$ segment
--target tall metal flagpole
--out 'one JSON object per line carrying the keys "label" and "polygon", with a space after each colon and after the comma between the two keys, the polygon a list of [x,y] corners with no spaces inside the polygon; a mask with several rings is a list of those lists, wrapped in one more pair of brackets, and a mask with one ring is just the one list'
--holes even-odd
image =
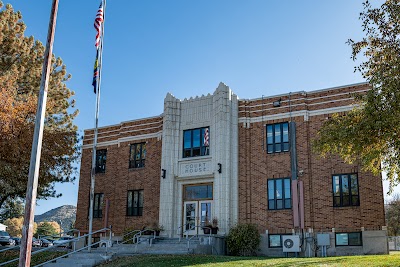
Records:
{"label": "tall metal flagpole", "polygon": [[98,61],[98,74],[96,78],[96,97],[95,120],[95,124],[93,145],[92,154],[91,180],[90,195],[89,218],[89,232],[88,247],[88,251],[91,252],[92,239],[93,225],[93,216],[94,198],[95,178],[96,160],[96,156],[98,133],[98,122],[100,102],[100,93],[102,61],[102,52],[103,48],[104,28],[105,16],[106,4],[106,0],[102,0],[103,12],[103,21],[101,27],[101,32],[99,52]]}
{"label": "tall metal flagpole", "polygon": [[41,152],[46,106],[49,79],[51,63],[52,52],[58,7],[59,0],[53,0],[48,31],[47,40],[42,71],[37,111],[36,116],[30,163],[27,188],[25,208],[24,223],[22,230],[22,236],[19,261],[19,267],[23,267],[30,266],[33,230],[34,216],[36,201]]}

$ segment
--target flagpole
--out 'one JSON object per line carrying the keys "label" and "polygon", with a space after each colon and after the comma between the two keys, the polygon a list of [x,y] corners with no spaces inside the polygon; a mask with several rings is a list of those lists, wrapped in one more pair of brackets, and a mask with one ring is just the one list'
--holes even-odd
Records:
{"label": "flagpole", "polygon": [[99,52],[98,67],[98,74],[96,78],[96,94],[95,117],[95,124],[93,145],[92,154],[91,180],[90,193],[89,219],[89,230],[88,247],[88,251],[91,252],[92,241],[93,223],[94,194],[95,182],[96,157],[97,144],[98,134],[98,122],[100,102],[100,93],[102,61],[103,44],[104,32],[105,13],[106,7],[106,0],[102,0],[103,12],[103,20],[101,28],[101,32]]}
{"label": "flagpole", "polygon": [[36,203],[37,192],[42,143],[47,97],[49,78],[51,70],[51,62],[55,31],[58,6],[58,0],[53,0],[50,17],[46,46],[41,77],[39,97],[34,130],[28,178],[27,187],[25,208],[24,217],[24,223],[22,229],[21,247],[19,255],[19,267],[23,267],[30,266],[31,259],[32,241],[34,221],[34,215]]}

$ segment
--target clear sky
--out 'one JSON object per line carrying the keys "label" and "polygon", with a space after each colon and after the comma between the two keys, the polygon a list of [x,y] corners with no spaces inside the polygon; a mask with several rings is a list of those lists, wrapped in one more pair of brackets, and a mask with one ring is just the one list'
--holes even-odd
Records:
{"label": "clear sky", "polygon": [[[163,112],[163,101],[168,91],[180,98],[212,93],[221,81],[228,85],[241,98],[254,98],[303,90],[308,91],[356,83],[364,81],[359,73],[354,73],[355,62],[350,59],[351,49],[346,43],[349,38],[360,40],[363,35],[359,15],[363,5],[361,0],[310,1],[240,0],[108,0],[106,10],[100,113],[99,124],[103,126],[134,119],[158,115]],[[95,53],[94,41],[95,35],[93,23],[100,0],[60,0],[53,54],[62,58],[72,76],[67,86],[76,92],[75,97],[80,114],[76,120],[80,133],[85,129],[94,128],[95,95],[91,86]],[[45,42],[52,0],[25,1],[21,0],[2,1],[12,4],[15,10],[20,10],[27,25],[26,34]],[[36,215],[64,204],[76,205],[79,174],[74,184],[60,184],[55,188],[63,194],[62,198],[37,202]]]}

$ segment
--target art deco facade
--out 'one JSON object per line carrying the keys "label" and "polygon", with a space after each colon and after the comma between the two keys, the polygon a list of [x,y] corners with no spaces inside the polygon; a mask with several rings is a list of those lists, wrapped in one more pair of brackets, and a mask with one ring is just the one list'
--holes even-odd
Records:
{"label": "art deco facade", "polygon": [[[323,123],[334,113],[345,113],[353,107],[353,93],[365,93],[369,87],[366,83],[308,92],[303,91],[249,100],[241,100],[225,85],[221,83],[213,94],[181,100],[168,93],[164,101],[164,113],[159,116],[135,120],[100,128],[97,154],[94,220],[93,229],[98,229],[111,224],[116,235],[121,235],[125,229],[140,229],[144,226],[159,224],[165,228],[161,235],[172,237],[185,233],[194,234],[199,231],[206,221],[218,218],[219,235],[227,234],[230,228],[237,223],[255,223],[263,237],[262,254],[271,255],[282,246],[281,235],[287,233],[330,232],[337,255],[351,246],[358,253],[365,253],[370,234],[385,238],[381,227],[385,225],[383,203],[382,177],[363,172],[358,164],[347,165],[337,155],[322,159],[312,151],[311,143]],[[76,227],[83,231],[88,229],[89,191],[93,130],[86,130],[84,138],[78,201]],[[381,251],[370,250],[366,253],[381,253]]]}

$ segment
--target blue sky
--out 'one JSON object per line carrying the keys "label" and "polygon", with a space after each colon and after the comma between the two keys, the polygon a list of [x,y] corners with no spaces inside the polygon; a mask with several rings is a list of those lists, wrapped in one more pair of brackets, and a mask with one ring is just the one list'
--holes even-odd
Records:
{"label": "blue sky", "polygon": [[[362,0],[350,1],[346,0],[326,1],[206,0],[144,0],[140,1],[108,0],[106,10],[100,113],[99,125],[103,126],[134,119],[162,114],[164,98],[168,91],[180,98],[212,93],[221,81],[228,85],[241,98],[254,98],[302,90],[308,91],[356,83],[364,81],[359,73],[354,73],[355,62],[350,59],[351,49],[345,42],[350,38],[358,40],[363,36],[359,14],[362,9]],[[67,86],[77,93],[75,97],[80,114],[76,120],[80,133],[85,129],[94,127],[95,96],[91,85],[95,52],[94,44],[95,34],[93,23],[100,0],[60,0],[53,54],[62,58],[72,76]],[[26,35],[32,35],[43,42],[46,40],[51,0],[32,1],[12,0],[3,2],[12,4],[15,10],[20,10],[27,25]],[[55,188],[63,194],[63,198],[37,202],[36,215],[64,204],[77,205],[78,180],[73,184],[60,184]]]}

